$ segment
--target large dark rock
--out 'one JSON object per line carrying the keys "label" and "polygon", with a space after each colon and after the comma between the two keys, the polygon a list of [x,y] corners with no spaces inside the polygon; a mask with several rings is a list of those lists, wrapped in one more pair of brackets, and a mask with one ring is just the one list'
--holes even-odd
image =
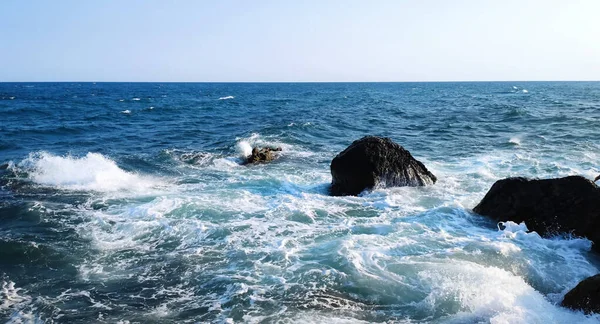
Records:
{"label": "large dark rock", "polygon": [[600,313],[600,274],[587,278],[582,281],[574,288],[566,294],[561,304],[563,306],[571,309],[584,311],[586,314],[593,313]]}
{"label": "large dark rock", "polygon": [[395,143],[391,139],[371,136],[367,136],[353,142],[350,146],[340,153],[332,160],[330,168],[332,176],[331,195],[356,195],[367,189],[371,189],[375,187],[406,186],[421,186],[435,183],[437,179],[422,163],[413,158],[409,151]]}
{"label": "large dark rock", "polygon": [[541,235],[563,234],[568,233],[587,238],[594,242],[594,247],[597,251],[600,246],[600,188],[591,181],[581,176],[570,176],[556,179],[532,180],[524,178],[509,178],[497,181],[473,211],[499,221],[525,222],[529,230],[534,231]]}

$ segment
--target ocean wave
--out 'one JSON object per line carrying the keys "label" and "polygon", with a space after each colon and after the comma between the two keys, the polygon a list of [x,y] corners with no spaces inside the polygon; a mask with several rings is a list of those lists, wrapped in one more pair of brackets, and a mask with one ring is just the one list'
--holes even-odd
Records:
{"label": "ocean wave", "polygon": [[508,142],[511,144],[513,144],[517,146],[520,146],[521,144],[521,139],[518,137],[511,137]]}
{"label": "ocean wave", "polygon": [[43,321],[34,312],[36,308],[32,305],[33,301],[32,297],[23,289],[16,286],[16,284],[12,281],[8,281],[4,280],[0,289],[0,298],[1,302],[0,307],[0,316],[2,316],[8,321],[6,322],[11,324],[24,323],[40,323]]}
{"label": "ocean wave", "polygon": [[28,173],[28,177],[37,184],[68,190],[76,190],[108,192],[115,191],[136,191],[140,192],[156,188],[164,183],[156,179],[123,170],[112,160],[98,153],[87,153],[84,157],[58,156],[45,152],[32,153],[15,167]]}
{"label": "ocean wave", "polygon": [[[524,84],[535,96],[524,95],[522,86],[503,84],[425,84],[408,97],[402,85],[241,85],[151,84],[127,87],[110,85],[91,102],[83,99],[89,91],[78,92],[80,100],[72,100],[74,92],[49,89],[43,99],[52,104],[26,102],[30,97],[8,89],[22,100],[1,102],[23,115],[9,114],[1,127],[6,137],[0,146],[19,145],[2,151],[11,162],[0,160],[0,206],[7,217],[2,230],[17,244],[8,246],[5,273],[6,292],[0,294],[0,303],[13,303],[1,312],[3,318],[14,321],[183,322],[481,323],[599,323],[600,315],[586,315],[559,307],[566,292],[587,276],[597,273],[600,265],[590,250],[590,240],[564,235],[546,238],[528,230],[526,223],[497,222],[471,212],[496,180],[512,176],[548,178],[578,173],[592,179],[599,173],[600,148],[593,122],[596,110],[562,109],[543,99],[571,102],[592,93],[576,84],[546,87],[542,84]],[[388,135],[406,147],[439,178],[435,186],[380,188],[352,197],[329,197],[330,163],[335,155],[366,132]],[[283,147],[276,162],[247,166],[239,164],[253,147]],[[217,109],[238,101],[218,102],[213,94],[231,90],[246,101],[242,109]],[[31,126],[33,108],[55,117]],[[41,267],[56,269],[40,278],[29,262],[33,257]],[[58,133],[46,132],[57,127],[42,122],[71,119]],[[272,102],[268,99],[273,93],[296,100]],[[139,108],[130,108],[132,92],[140,97]],[[122,123],[124,109],[132,109],[134,118]],[[78,152],[68,155],[44,152],[26,153],[43,149],[52,152]],[[493,94],[500,89],[511,94]],[[452,125],[446,133],[437,130]],[[373,100],[385,95],[387,101]]]}
{"label": "ocean wave", "polygon": [[431,310],[441,307],[455,308],[459,311],[455,314],[448,317],[447,322],[452,323],[465,323],[487,321],[494,323],[567,323],[571,322],[586,323],[593,323],[598,320],[598,316],[588,317],[581,313],[575,314],[570,310],[558,308],[550,302],[540,293],[527,284],[522,278],[500,269],[472,264],[450,262],[437,264],[438,271],[427,270],[420,273],[420,277],[431,286],[431,291],[423,302],[423,306]]}
{"label": "ocean wave", "polygon": [[12,308],[17,308],[31,301],[31,297],[27,295],[25,291],[21,288],[16,287],[14,282],[10,281],[3,281],[2,286],[0,290],[0,294],[2,302],[0,305],[0,311],[5,310]]}
{"label": "ocean wave", "polygon": [[[417,207],[444,204],[447,196],[432,203],[426,201],[439,193],[435,188],[398,188],[378,191],[361,197],[331,197],[317,193],[307,193],[290,173],[290,182],[269,183],[268,188],[280,188],[272,195],[252,189],[265,177],[278,178],[282,174],[236,172],[231,180],[209,188],[202,184],[189,184],[147,202],[125,202],[120,205],[113,203],[109,210],[82,210],[90,220],[78,226],[78,232],[99,254],[91,257],[78,267],[80,276],[89,283],[101,282],[108,285],[121,282],[149,283],[148,291],[157,296],[162,289],[178,292],[167,296],[153,316],[177,316],[182,308],[200,304],[212,307],[211,320],[233,316],[231,305],[254,301],[251,311],[262,316],[300,317],[289,306],[303,310],[301,318],[319,318],[319,309],[343,312],[340,318],[361,318],[367,321],[396,318],[397,313],[409,310],[416,321],[438,309],[448,309],[443,318],[452,321],[523,319],[527,321],[558,319],[594,322],[589,317],[558,308],[553,304],[563,293],[563,288],[597,270],[583,256],[589,249],[589,240],[559,238],[549,239],[528,232],[525,225],[506,222],[500,231],[492,223],[458,207],[444,207],[409,213],[402,212],[402,204]],[[399,199],[412,191],[412,197],[382,209],[372,208],[368,203],[386,196]],[[192,284],[182,287],[175,285],[157,287],[151,284],[170,275]],[[212,290],[215,294],[201,294],[191,286],[199,286]],[[449,181],[437,185],[448,191],[457,190]],[[245,187],[234,185],[231,181],[240,181]],[[549,260],[569,260],[558,263]],[[270,304],[268,312],[263,302]],[[255,270],[247,273],[247,266]]]}
{"label": "ocean wave", "polygon": [[233,96],[224,96],[226,97],[221,97],[217,100],[228,100],[236,98]]}

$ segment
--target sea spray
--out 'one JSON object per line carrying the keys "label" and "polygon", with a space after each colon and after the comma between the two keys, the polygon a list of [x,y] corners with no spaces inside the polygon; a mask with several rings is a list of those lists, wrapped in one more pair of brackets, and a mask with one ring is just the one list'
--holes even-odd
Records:
{"label": "sea spray", "polygon": [[242,141],[244,140],[240,141],[239,141],[237,145],[237,150],[241,158],[245,158],[251,155],[252,153],[252,146],[246,141]]}
{"label": "sea spray", "polygon": [[74,190],[87,190],[109,192],[107,191],[129,190],[133,190],[137,191],[148,190],[158,185],[160,182],[150,177],[144,177],[137,174],[125,171],[117,166],[114,161],[98,153],[88,153],[84,156],[79,158],[71,156],[58,156],[45,152],[37,152],[30,154],[28,158],[19,163],[18,167],[25,171],[29,172],[29,177],[35,182],[42,185],[52,186],[63,189]]}

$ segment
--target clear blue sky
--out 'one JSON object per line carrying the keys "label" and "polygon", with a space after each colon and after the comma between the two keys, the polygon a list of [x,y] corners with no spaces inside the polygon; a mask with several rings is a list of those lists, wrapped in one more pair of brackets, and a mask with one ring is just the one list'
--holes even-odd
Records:
{"label": "clear blue sky", "polygon": [[298,1],[173,1],[135,0],[117,1],[105,0],[51,1],[1,0],[0,5],[0,81],[455,81],[478,80],[600,80],[600,0],[482,0]]}

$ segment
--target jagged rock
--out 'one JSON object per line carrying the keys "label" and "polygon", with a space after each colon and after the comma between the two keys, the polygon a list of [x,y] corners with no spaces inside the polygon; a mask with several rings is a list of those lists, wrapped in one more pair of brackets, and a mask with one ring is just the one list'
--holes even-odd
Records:
{"label": "jagged rock", "polygon": [[503,179],[496,182],[478,205],[472,210],[476,213],[487,216],[497,221],[525,222],[529,230],[534,231],[541,235],[572,234],[590,239],[594,244],[594,249],[599,250],[600,240],[600,188],[591,181],[581,176],[570,176],[554,179],[532,180],[520,177]]}
{"label": "jagged rock", "polygon": [[249,164],[263,162],[267,162],[272,161],[275,157],[274,153],[273,152],[281,151],[283,149],[280,147],[274,148],[266,147],[262,148],[254,147],[250,156],[248,156],[244,162],[244,164]]}
{"label": "jagged rock", "polygon": [[600,313],[600,273],[591,277],[589,277],[580,282],[577,286],[568,292],[565,296],[561,304],[563,306],[575,310],[583,310],[586,314],[593,313]]}
{"label": "jagged rock", "polygon": [[330,167],[332,178],[331,195],[356,195],[366,189],[377,187],[408,186],[422,186],[435,183],[437,179],[422,163],[417,160],[405,149],[390,139],[372,136],[366,136],[354,142],[332,160]]}

